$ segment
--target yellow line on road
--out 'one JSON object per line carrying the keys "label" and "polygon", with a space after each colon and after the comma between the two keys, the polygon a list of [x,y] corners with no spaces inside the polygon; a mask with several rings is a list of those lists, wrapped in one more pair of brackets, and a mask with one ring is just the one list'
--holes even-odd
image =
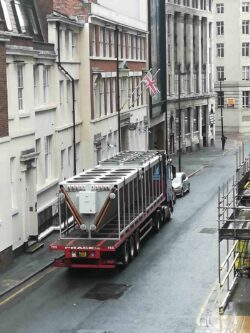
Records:
{"label": "yellow line on road", "polygon": [[[4,305],[5,304],[16,297],[35,284],[45,276],[47,274],[43,274],[45,275],[42,275],[28,284],[11,295],[3,300],[4,301],[0,301],[0,306]],[[54,269],[55,271],[55,267],[52,267],[50,271],[51,273]]]}
{"label": "yellow line on road", "polygon": [[203,314],[204,313],[206,308],[208,305],[209,301],[212,296],[213,293],[217,291],[216,290],[218,287],[218,279],[213,285],[211,289],[210,290],[209,294],[206,299],[202,306],[201,307],[196,319],[196,325],[199,326],[201,325],[201,318]]}

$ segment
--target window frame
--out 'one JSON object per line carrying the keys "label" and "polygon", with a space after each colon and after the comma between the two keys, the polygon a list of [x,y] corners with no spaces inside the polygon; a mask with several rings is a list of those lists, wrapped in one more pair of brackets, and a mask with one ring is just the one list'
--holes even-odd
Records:
{"label": "window frame", "polygon": [[242,56],[249,56],[250,54],[250,43],[248,42],[242,42]]}
{"label": "window frame", "polygon": [[46,65],[43,65],[43,103],[46,104],[49,102],[49,72],[50,66]]}
{"label": "window frame", "polygon": [[225,102],[225,98],[224,91],[220,92],[217,92],[217,106],[220,107],[224,108]]}
{"label": "window frame", "polygon": [[52,175],[52,144],[53,136],[51,135],[49,135],[44,137],[44,152],[45,170],[45,178],[46,180],[51,179]]}
{"label": "window frame", "polygon": [[216,56],[219,58],[224,58],[224,43],[217,43],[216,46]]}
{"label": "window frame", "polygon": [[216,24],[216,30],[217,36],[223,36],[224,34],[224,21],[217,21]]}
{"label": "window frame", "polygon": [[242,108],[250,108],[250,91],[242,91]]}
{"label": "window frame", "polygon": [[13,0],[13,3],[15,8],[16,14],[18,21],[19,26],[21,33],[25,33],[27,32],[25,22],[23,15],[23,13],[21,7],[21,2],[18,0]]}
{"label": "window frame", "polygon": [[34,10],[33,6],[31,5],[26,5],[26,7],[27,17],[29,22],[30,28],[31,28],[34,35],[39,35],[40,33],[40,32],[36,16]]}
{"label": "window frame", "polygon": [[250,79],[250,66],[242,66],[242,80],[244,80],[249,81]]}
{"label": "window frame", "polygon": [[20,111],[24,111],[24,63],[21,63],[17,64],[17,77],[18,95],[18,110]]}
{"label": "window frame", "polygon": [[7,5],[5,0],[0,0],[1,5],[4,18],[5,22],[6,29],[9,31],[13,31],[12,24],[10,18],[10,16],[8,10]]}
{"label": "window frame", "polygon": [[220,3],[216,4],[216,13],[219,14],[223,14],[224,12],[224,4],[223,3]]}
{"label": "window frame", "polygon": [[224,66],[218,66],[216,67],[217,81],[223,80],[224,78],[224,74],[225,74],[224,70]]}
{"label": "window frame", "polygon": [[249,35],[249,31],[250,21],[248,20],[242,20],[242,34],[246,34]]}
{"label": "window frame", "polygon": [[11,204],[11,208],[13,209],[17,209],[17,200],[16,183],[15,175],[16,173],[16,157],[10,157],[9,165],[10,169],[10,186]]}
{"label": "window frame", "polygon": [[242,12],[245,13],[249,13],[250,3],[247,1],[243,1],[242,4]]}

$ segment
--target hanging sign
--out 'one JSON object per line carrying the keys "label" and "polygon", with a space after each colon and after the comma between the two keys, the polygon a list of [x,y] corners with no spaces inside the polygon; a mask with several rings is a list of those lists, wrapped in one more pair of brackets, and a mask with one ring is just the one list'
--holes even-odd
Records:
{"label": "hanging sign", "polygon": [[235,98],[227,98],[227,107],[230,108],[234,108],[235,104]]}

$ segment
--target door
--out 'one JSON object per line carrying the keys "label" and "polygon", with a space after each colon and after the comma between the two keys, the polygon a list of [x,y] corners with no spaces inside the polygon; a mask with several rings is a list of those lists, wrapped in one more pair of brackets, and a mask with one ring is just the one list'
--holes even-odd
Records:
{"label": "door", "polygon": [[207,106],[205,105],[206,106],[202,106],[202,133],[203,143],[203,147],[206,147],[207,145]]}
{"label": "door", "polygon": [[36,238],[38,236],[38,232],[37,211],[37,207],[36,201],[37,203],[36,194],[36,175],[35,168],[31,167],[27,167],[27,171],[25,173],[26,182],[25,183],[25,198],[24,207],[25,215],[24,213],[25,220],[24,222],[26,226],[26,237]]}
{"label": "door", "polygon": [[121,128],[121,151],[124,151],[129,150],[129,136],[128,132],[129,134],[128,126],[124,126],[122,127]]}

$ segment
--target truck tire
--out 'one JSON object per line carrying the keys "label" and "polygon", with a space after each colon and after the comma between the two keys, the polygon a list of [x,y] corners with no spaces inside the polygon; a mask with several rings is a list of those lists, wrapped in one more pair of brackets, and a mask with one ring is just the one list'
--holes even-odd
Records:
{"label": "truck tire", "polygon": [[135,241],[133,235],[131,235],[129,241],[129,245],[130,257],[131,262],[135,256]]}
{"label": "truck tire", "polygon": [[166,209],[165,222],[169,222],[171,218],[171,212],[173,212],[173,209],[171,207],[167,206]]}
{"label": "truck tire", "polygon": [[176,202],[176,193],[172,187],[173,199],[173,204],[177,203]]}
{"label": "truck tire", "polygon": [[130,254],[129,243],[127,239],[120,247],[119,250],[119,259],[125,267],[126,266],[127,266],[129,262],[130,256]]}
{"label": "truck tire", "polygon": [[140,232],[138,228],[135,232],[134,236],[135,248],[135,254],[137,255],[139,253],[140,249]]}
{"label": "truck tire", "polygon": [[153,219],[153,226],[152,224],[153,230],[156,234],[157,233],[159,232],[163,216],[160,210],[156,210],[158,211],[154,214]]}
{"label": "truck tire", "polygon": [[165,223],[169,221],[171,216],[170,209],[171,208],[167,205],[163,205],[165,206],[162,206],[162,213],[163,219],[163,223]]}

